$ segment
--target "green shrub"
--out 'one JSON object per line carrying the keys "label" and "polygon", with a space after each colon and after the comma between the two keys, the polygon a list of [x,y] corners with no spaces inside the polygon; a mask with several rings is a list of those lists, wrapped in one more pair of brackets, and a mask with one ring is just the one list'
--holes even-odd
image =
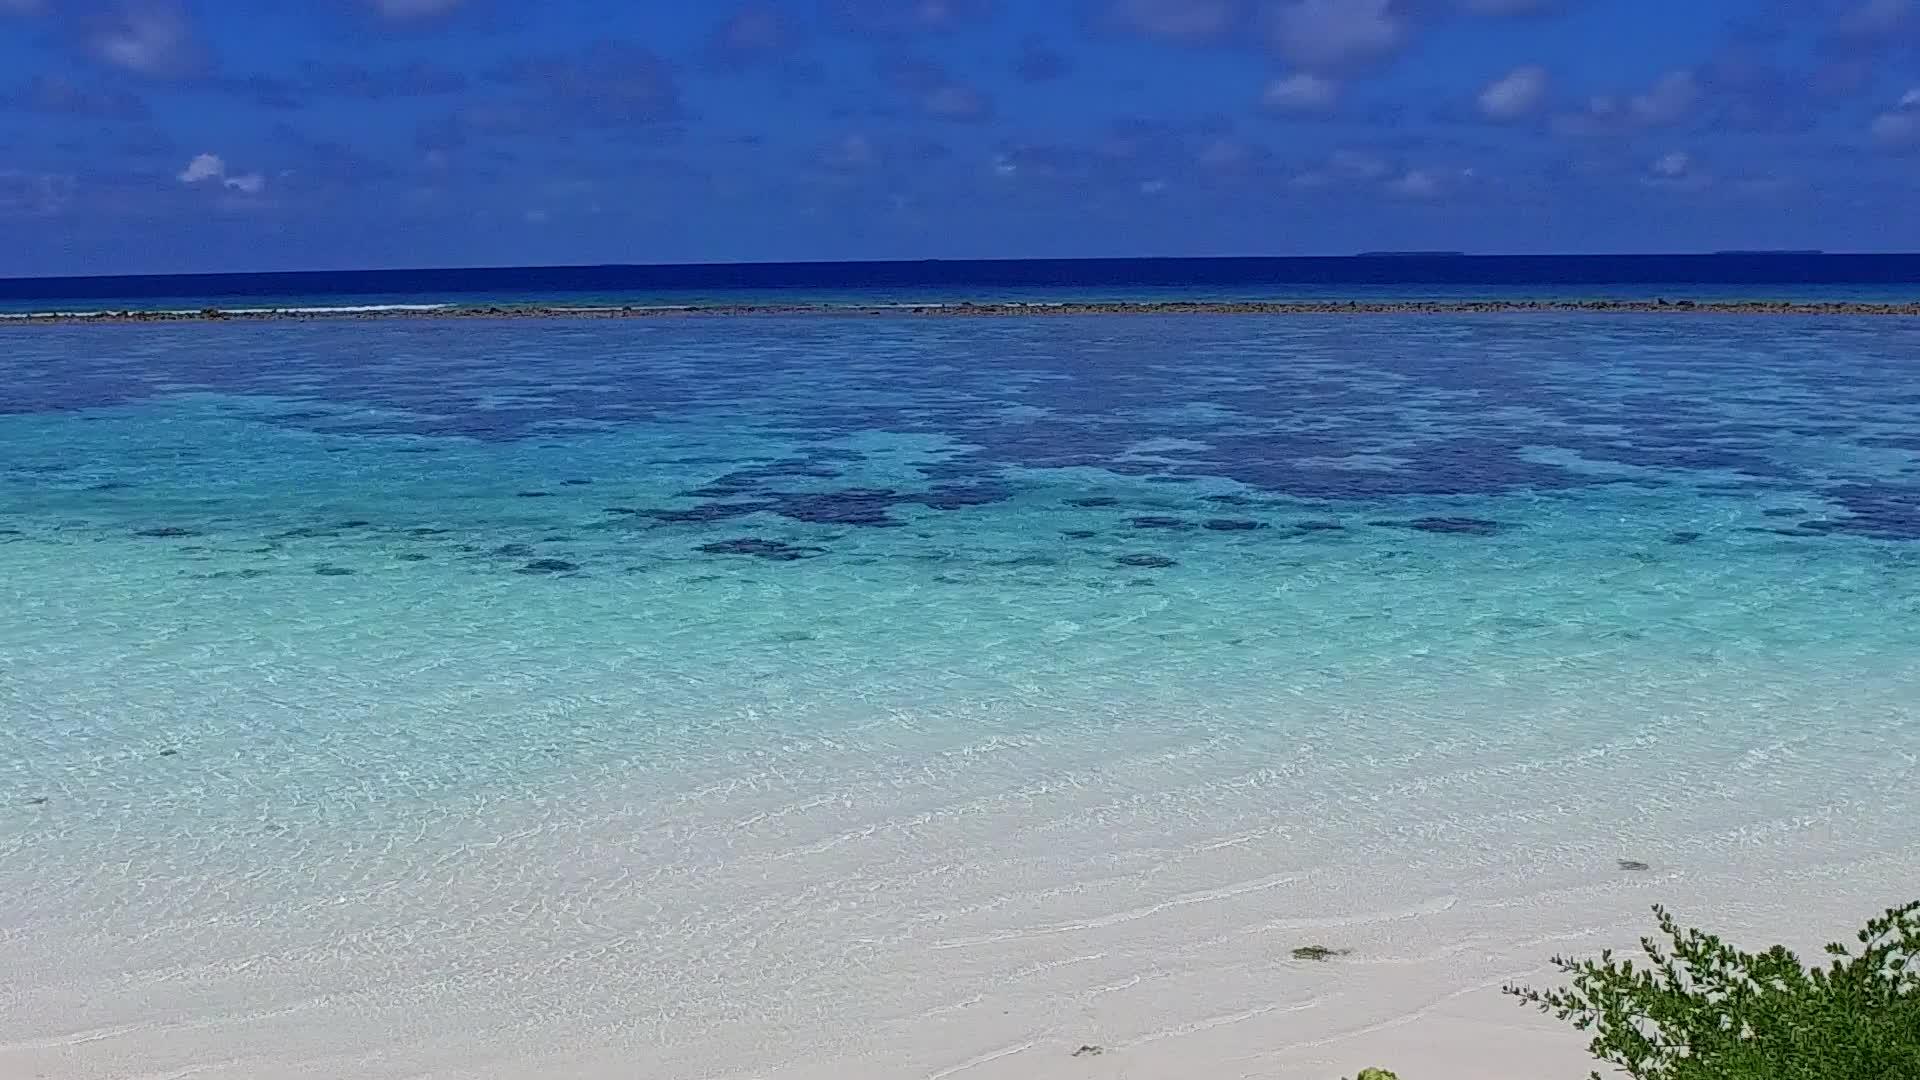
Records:
{"label": "green shrub", "polygon": [[1808,967],[1781,945],[1758,954],[1744,953],[1697,929],[1683,929],[1663,908],[1654,908],[1665,942],[1643,937],[1644,968],[1604,951],[1598,960],[1576,962],[1557,956],[1552,963],[1571,980],[1571,988],[1544,992],[1510,985],[1505,992],[1584,1031],[1592,1031],[1591,1054],[1638,1080],[1920,1080],[1920,972],[1915,966],[1920,947],[1920,901],[1873,918],[1858,935],[1858,954],[1839,944],[1827,945],[1830,967]]}

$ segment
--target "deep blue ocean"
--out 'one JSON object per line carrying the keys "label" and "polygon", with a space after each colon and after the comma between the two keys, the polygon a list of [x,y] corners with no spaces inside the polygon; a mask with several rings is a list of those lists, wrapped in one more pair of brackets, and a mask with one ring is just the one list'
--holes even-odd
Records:
{"label": "deep blue ocean", "polygon": [[1468,298],[1473,297],[1756,297],[1912,299],[1920,295],[1920,254],[1731,253],[1514,256],[1421,253],[1326,257],[1172,258],[850,262],[417,269],[0,279],[0,309],[15,310],[448,302],[647,303],[863,302],[1020,299]]}

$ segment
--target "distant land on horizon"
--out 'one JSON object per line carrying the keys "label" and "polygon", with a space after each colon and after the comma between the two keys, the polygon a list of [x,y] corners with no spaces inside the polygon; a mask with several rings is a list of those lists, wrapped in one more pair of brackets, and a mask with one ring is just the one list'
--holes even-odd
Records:
{"label": "distant land on horizon", "polygon": [[114,300],[431,295],[623,294],[750,291],[877,292],[896,290],[949,293],[1010,288],[1110,290],[1422,285],[1479,286],[1920,284],[1920,253],[1837,253],[1797,249],[1679,253],[1517,255],[1435,251],[1370,251],[1342,256],[1268,256],[566,265],[511,267],[459,267],[0,278],[0,300]]}

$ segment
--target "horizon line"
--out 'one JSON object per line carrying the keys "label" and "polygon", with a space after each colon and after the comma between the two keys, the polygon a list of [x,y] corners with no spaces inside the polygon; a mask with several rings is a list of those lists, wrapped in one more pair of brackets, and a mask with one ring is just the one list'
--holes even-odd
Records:
{"label": "horizon line", "polygon": [[1760,248],[1687,251],[1517,253],[1450,250],[1366,250],[1342,254],[1284,255],[1183,255],[832,259],[765,260],[722,260],[710,262],[622,262],[343,267],[319,267],[298,269],[19,275],[0,275],[0,284],[54,281],[87,281],[170,278],[264,277],[333,274],[389,274],[453,272],[615,270],[625,269],[678,270],[736,267],[910,266],[934,264],[995,265],[1063,263],[1098,264],[1137,262],[1335,262],[1359,259],[1408,258],[1491,260],[1528,260],[1774,257],[1869,258],[1920,258],[1920,251],[1835,251],[1813,248]]}

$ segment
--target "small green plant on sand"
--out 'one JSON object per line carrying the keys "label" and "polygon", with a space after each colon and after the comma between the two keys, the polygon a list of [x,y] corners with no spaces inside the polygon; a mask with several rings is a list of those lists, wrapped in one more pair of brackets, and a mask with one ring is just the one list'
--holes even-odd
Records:
{"label": "small green plant on sand", "polygon": [[1349,954],[1351,950],[1345,949],[1336,949],[1321,945],[1307,945],[1291,949],[1291,955],[1294,959],[1301,960],[1324,962]]}
{"label": "small green plant on sand", "polygon": [[1809,967],[1781,945],[1756,954],[1739,951],[1716,936],[1681,926],[1665,909],[1655,907],[1662,939],[1642,938],[1643,966],[1603,952],[1598,960],[1574,961],[1558,957],[1552,963],[1571,980],[1571,988],[1546,991],[1510,986],[1505,993],[1592,1034],[1590,1053],[1636,1080],[1920,1080],[1920,901],[1872,919],[1857,936],[1857,949],[1834,943],[1826,948],[1831,964]]}

